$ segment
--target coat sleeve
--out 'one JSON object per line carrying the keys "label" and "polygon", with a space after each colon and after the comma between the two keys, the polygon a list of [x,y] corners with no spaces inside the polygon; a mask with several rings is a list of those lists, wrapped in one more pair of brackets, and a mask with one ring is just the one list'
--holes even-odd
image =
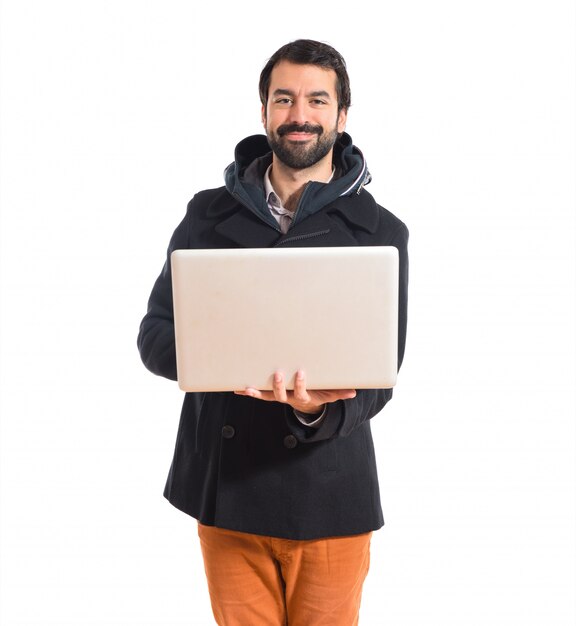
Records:
{"label": "coat sleeve", "polygon": [[[392,389],[357,390],[356,397],[348,400],[341,400],[327,405],[326,413],[322,422],[318,428],[311,428],[303,424],[292,413],[287,415],[288,424],[295,436],[302,442],[315,442],[349,434],[358,426],[378,414],[392,397],[393,393]],[[399,300],[398,329],[398,369],[400,369],[404,356],[406,339],[407,321],[408,275],[408,253],[407,249],[409,233],[405,224],[401,223],[388,244],[395,246],[399,252]]]}
{"label": "coat sleeve", "polygon": [[168,248],[166,261],[161,272],[154,285],[149,299],[147,312],[140,325],[137,343],[141,358],[145,366],[155,374],[173,380],[177,380],[176,357],[173,310],[171,269],[170,256],[173,250],[189,248],[189,212],[173,233]]}

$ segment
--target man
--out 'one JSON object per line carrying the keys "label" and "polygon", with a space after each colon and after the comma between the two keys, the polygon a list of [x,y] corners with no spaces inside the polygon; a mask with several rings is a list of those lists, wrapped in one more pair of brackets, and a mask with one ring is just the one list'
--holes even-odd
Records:
{"label": "man", "polygon": [[[231,393],[189,393],[185,395],[174,456],[164,494],[172,504],[197,519],[213,611],[219,625],[346,625],[357,624],[362,586],[368,570],[371,533],[383,525],[370,421],[392,397],[392,390],[307,390],[305,372],[275,372],[273,391],[246,389]],[[403,357],[406,327],[408,229],[399,219],[378,205],[364,187],[370,180],[365,160],[344,131],[350,102],[350,86],[345,64],[340,54],[327,44],[302,39],[283,46],[269,60],[259,78],[265,136],[250,136],[237,145],[234,162],[225,170],[225,187],[200,192],[190,201],[185,217],[172,236],[164,269],[155,283],[137,341],[144,364],[155,374],[177,379],[172,306],[170,254],[173,249],[206,248],[390,245],[398,247],[400,259],[399,334],[399,365]],[[287,391],[283,376],[295,377],[294,391]],[[285,298],[297,298],[299,294],[287,293]]]}

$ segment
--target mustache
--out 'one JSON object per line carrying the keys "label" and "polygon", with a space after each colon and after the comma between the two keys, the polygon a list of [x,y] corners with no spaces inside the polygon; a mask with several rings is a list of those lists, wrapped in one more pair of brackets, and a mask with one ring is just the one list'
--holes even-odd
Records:
{"label": "mustache", "polygon": [[276,132],[280,136],[293,132],[312,133],[320,135],[323,133],[323,127],[319,125],[315,126],[307,123],[301,125],[294,123],[290,124],[286,124],[279,126]]}

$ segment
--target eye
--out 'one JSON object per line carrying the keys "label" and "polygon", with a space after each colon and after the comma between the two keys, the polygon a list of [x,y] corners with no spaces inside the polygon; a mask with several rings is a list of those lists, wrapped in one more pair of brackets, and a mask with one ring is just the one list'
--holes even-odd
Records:
{"label": "eye", "polygon": [[320,99],[313,99],[312,101],[311,99],[311,104],[315,106],[320,106],[325,105],[328,103],[324,100]]}
{"label": "eye", "polygon": [[289,104],[291,103],[291,99],[287,97],[283,97],[275,100],[275,104],[283,104],[281,105]]}

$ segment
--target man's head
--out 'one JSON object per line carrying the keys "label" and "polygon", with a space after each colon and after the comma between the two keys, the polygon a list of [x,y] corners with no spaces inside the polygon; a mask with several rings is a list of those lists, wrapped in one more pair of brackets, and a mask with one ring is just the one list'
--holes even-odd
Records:
{"label": "man's head", "polygon": [[280,161],[292,169],[305,169],[331,156],[333,146],[339,135],[344,131],[350,99],[349,81],[344,60],[338,52],[326,44],[309,40],[298,40],[282,47],[272,56],[262,71],[260,79],[260,95],[262,103],[262,120],[273,152]]}
{"label": "man's head", "polygon": [[334,71],[336,75],[336,87],[338,102],[338,111],[343,110],[347,111],[351,104],[351,98],[350,83],[344,59],[340,53],[327,44],[311,40],[300,39],[289,43],[283,46],[272,55],[261,72],[259,84],[259,90],[262,106],[266,109],[268,101],[271,75],[275,66],[283,60],[298,65],[312,65]]}

